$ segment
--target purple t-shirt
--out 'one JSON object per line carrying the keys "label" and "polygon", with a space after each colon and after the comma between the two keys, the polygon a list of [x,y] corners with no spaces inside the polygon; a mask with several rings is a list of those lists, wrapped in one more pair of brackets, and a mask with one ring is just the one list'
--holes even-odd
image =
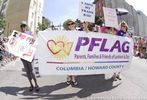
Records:
{"label": "purple t-shirt", "polygon": [[29,35],[32,35],[32,33],[33,32],[29,31],[24,32]]}
{"label": "purple t-shirt", "polygon": [[124,32],[121,30],[117,32],[116,35],[121,36],[126,36],[127,34],[127,32]]}

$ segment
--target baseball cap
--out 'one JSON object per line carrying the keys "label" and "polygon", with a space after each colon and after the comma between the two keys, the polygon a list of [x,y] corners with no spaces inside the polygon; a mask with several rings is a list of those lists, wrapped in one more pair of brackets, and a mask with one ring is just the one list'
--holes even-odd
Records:
{"label": "baseball cap", "polygon": [[21,24],[22,25],[27,25],[27,22],[26,21],[22,21]]}
{"label": "baseball cap", "polygon": [[28,26],[26,21],[22,21],[20,24],[20,27],[27,27]]}

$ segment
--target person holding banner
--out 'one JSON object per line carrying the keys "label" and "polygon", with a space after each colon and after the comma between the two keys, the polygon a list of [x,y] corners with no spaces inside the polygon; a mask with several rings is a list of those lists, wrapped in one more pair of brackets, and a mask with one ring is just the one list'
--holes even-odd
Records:
{"label": "person holding banner", "polygon": [[[27,61],[23,59],[21,59],[22,62],[24,66],[27,76],[28,80],[29,80],[30,86],[29,90],[32,91],[33,91],[34,87],[37,93],[40,89],[39,86],[37,82],[37,80],[34,73],[33,72],[32,62]],[[31,35],[31,32],[27,31],[27,26],[26,22],[22,22],[20,26],[21,32],[25,33],[29,35]],[[34,80],[35,86],[35,88],[32,82],[32,80]]]}
{"label": "person holding banner", "polygon": [[109,34],[115,35],[117,31],[117,29],[112,27],[101,26],[103,27],[100,28],[100,32],[104,33]]}
{"label": "person holding banner", "polygon": [[[124,21],[123,20],[120,24],[120,28],[121,26],[120,30],[116,33],[117,36],[121,36],[125,37],[128,36],[127,30],[128,32],[128,26],[126,22]],[[113,77],[114,81],[117,81],[117,79],[121,80],[120,73],[119,71],[118,73],[114,73]]]}
{"label": "person holding banner", "polygon": [[91,32],[95,31],[94,28],[94,24],[87,22],[85,22],[85,21],[81,23],[80,28],[78,31],[83,31],[88,32],[92,31]]}
{"label": "person holding banner", "polygon": [[[66,20],[64,24],[68,27],[65,27],[65,30],[73,31],[76,30],[76,26],[75,22],[71,20],[67,20],[67,22]],[[75,81],[75,76],[71,75],[68,75],[67,78],[67,83],[66,81],[67,85],[77,86],[76,85],[78,84],[76,80]]]}
{"label": "person holding banner", "polygon": [[124,37],[128,36],[127,30],[128,32],[128,26],[126,22],[124,21],[123,20],[120,24],[121,29],[115,34],[118,36],[123,36]]}

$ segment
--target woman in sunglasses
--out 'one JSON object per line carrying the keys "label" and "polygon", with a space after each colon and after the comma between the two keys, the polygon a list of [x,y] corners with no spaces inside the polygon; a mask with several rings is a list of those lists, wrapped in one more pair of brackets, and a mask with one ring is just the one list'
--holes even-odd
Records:
{"label": "woman in sunglasses", "polygon": [[[127,30],[128,32],[128,26],[126,22],[124,21],[120,23],[120,25],[121,29],[116,33],[117,36],[121,36],[125,37],[128,36]],[[114,81],[116,81],[118,80],[116,79],[121,80],[120,73],[119,71],[118,73],[114,73],[113,77]]]}
{"label": "woman in sunglasses", "polygon": [[121,21],[121,25],[120,23],[121,29],[115,34],[119,36],[124,36],[124,37],[128,35],[127,30],[128,32],[128,27],[127,23],[123,21],[122,23]]}
{"label": "woman in sunglasses", "polygon": [[[65,23],[65,28],[64,26],[65,30],[71,31],[75,31],[76,30],[76,26],[75,22],[71,20],[66,20],[68,21],[65,21],[64,25]],[[65,82],[69,85],[76,86],[78,84],[76,80],[75,81],[75,76],[71,75],[68,75],[67,78],[67,82]]]}

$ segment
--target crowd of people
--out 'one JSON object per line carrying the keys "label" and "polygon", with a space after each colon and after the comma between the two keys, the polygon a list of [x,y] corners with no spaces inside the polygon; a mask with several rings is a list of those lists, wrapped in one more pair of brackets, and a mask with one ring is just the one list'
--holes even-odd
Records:
{"label": "crowd of people", "polygon": [[147,59],[147,39],[144,37],[134,37],[134,56],[137,56],[138,57]]}
{"label": "crowd of people", "polygon": [[[75,22],[71,20],[66,20],[68,21],[64,21],[67,23],[64,23],[66,27],[63,28],[66,30],[71,30],[90,32],[98,32],[108,34],[120,36],[126,37],[126,36],[130,38],[132,38],[132,34],[131,36],[127,31],[128,31],[128,26],[126,22],[124,21],[123,20],[120,24],[120,29],[115,29],[117,28],[103,26],[98,28],[98,30],[95,29],[95,25],[92,24],[88,22],[82,22],[79,24],[78,22],[78,24]],[[77,81],[76,83],[75,76],[71,75],[70,74],[67,78],[67,84],[70,85],[75,86],[79,83]],[[114,81],[121,80],[120,73],[119,71],[118,73],[114,73],[112,77],[112,78]]]}
{"label": "crowd of people", "polygon": [[9,40],[6,38],[0,38],[0,66],[6,66],[4,65],[12,61],[16,60],[16,57],[12,54],[7,51],[4,45],[4,43],[5,43]]}

